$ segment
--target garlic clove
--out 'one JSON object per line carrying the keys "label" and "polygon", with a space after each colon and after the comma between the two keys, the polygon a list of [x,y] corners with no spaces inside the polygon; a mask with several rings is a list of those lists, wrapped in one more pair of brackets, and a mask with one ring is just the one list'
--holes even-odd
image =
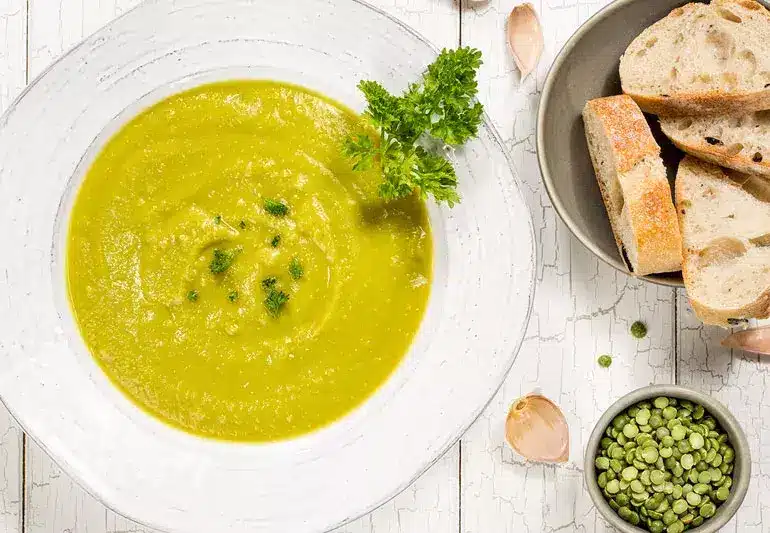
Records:
{"label": "garlic clove", "polygon": [[722,341],[722,345],[729,348],[733,348],[743,350],[748,352],[766,355],[770,355],[770,326],[766,326],[734,332]]}
{"label": "garlic clove", "polygon": [[566,462],[569,457],[569,429],[564,415],[558,406],[544,396],[537,394],[530,394],[516,400],[511,406],[506,421],[505,433],[507,442],[513,450],[529,460],[541,462]]}
{"label": "garlic clove", "polygon": [[515,62],[521,73],[521,80],[525,79],[536,67],[544,48],[544,41],[541,24],[534,8],[530,2],[514,7],[508,18],[507,27],[507,40]]}

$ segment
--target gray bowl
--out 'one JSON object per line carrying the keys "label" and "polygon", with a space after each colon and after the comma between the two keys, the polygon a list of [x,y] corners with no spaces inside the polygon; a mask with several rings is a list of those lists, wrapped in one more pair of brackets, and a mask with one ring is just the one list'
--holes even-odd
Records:
{"label": "gray bowl", "polygon": [[720,402],[702,393],[677,385],[653,385],[638,389],[622,397],[609,407],[599,420],[591,434],[586,447],[584,473],[584,479],[593,503],[607,522],[623,533],[648,533],[647,530],[634,526],[620,518],[604,498],[598,484],[594,461],[605,430],[616,416],[633,404],[660,396],[665,396],[689,400],[703,406],[706,411],[712,415],[728,435],[735,452],[733,479],[729,498],[718,509],[714,516],[700,526],[687,531],[694,533],[715,533],[729,521],[737,511],[745,497],[749,486],[751,474],[751,462],[749,446],[745,434],[736,419]]}
{"label": "gray bowl", "polygon": [[[546,189],[557,212],[574,235],[599,258],[622,272],[629,273],[615,243],[587,149],[581,113],[586,102],[590,99],[622,93],[618,72],[619,59],[633,39],[647,27],[665,16],[673,9],[688,2],[676,0],[616,0],[587,21],[569,40],[558,55],[547,77],[539,105],[536,142],[539,164]],[[649,117],[653,131],[661,147],[671,183],[682,155],[661,133],[656,119]],[[679,273],[644,276],[642,279],[665,285],[682,286],[682,279]]]}

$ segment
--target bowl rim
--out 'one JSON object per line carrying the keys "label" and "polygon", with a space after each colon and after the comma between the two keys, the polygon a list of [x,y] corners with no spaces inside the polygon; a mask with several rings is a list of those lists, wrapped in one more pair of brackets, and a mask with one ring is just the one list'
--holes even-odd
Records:
{"label": "bowl rim", "polygon": [[[542,180],[550,200],[555,210],[563,222],[574,236],[590,251],[598,258],[606,264],[631,277],[659,285],[673,287],[685,287],[681,276],[677,277],[674,272],[654,275],[635,276],[618,257],[606,253],[595,244],[577,225],[574,219],[568,213],[555,190],[548,163],[545,157],[543,124],[554,85],[555,74],[566,62],[568,54],[581,39],[599,22],[612,14],[637,0],[614,0],[589,18],[575,31],[561,48],[550,68],[545,80],[538,106],[536,125],[536,144],[537,158]],[[673,0],[672,4],[676,3],[683,4],[684,0]]]}
{"label": "bowl rim", "polygon": [[733,483],[729,498],[718,508],[716,514],[702,525],[690,530],[694,533],[715,533],[729,521],[736,513],[745,499],[751,480],[751,457],[749,444],[746,435],[738,421],[726,406],[711,396],[699,391],[677,384],[662,384],[641,387],[619,398],[608,407],[596,423],[587,442],[584,460],[584,482],[595,507],[608,523],[624,533],[646,533],[648,531],[624,521],[609,505],[603,496],[596,480],[596,470],[594,464],[594,459],[605,430],[616,416],[632,404],[659,396],[671,396],[692,401],[702,405],[719,423],[728,435],[736,452],[735,463],[738,473],[733,479]]}

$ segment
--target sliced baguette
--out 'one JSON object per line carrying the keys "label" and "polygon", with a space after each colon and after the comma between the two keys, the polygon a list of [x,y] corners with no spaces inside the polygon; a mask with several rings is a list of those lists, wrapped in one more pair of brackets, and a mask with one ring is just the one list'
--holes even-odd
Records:
{"label": "sliced baguette", "polygon": [[746,113],[770,108],[770,12],[755,0],[713,0],[711,4],[691,3],[675,9],[667,16],[646,29],[630,44],[620,61],[620,74],[623,91],[633,97],[644,111],[660,115],[686,115]]}
{"label": "sliced baguette", "polygon": [[751,318],[766,318],[770,316],[770,182],[766,178],[736,173],[688,156],[680,164],[675,185],[677,206],[684,245],[683,276],[689,299],[697,315],[704,323],[726,326]]}
{"label": "sliced baguette", "polygon": [[754,113],[739,115],[725,115],[710,117],[662,117],[660,121],[661,129],[678,148],[701,159],[742,172],[770,176],[770,111],[762,111]]}
{"label": "sliced baguette", "polygon": [[588,101],[584,109],[583,115],[589,151],[617,245],[622,256],[627,258],[633,275],[643,275],[681,270],[682,257],[679,227],[665,168],[659,154],[660,150],[640,109],[630,97],[622,95]]}

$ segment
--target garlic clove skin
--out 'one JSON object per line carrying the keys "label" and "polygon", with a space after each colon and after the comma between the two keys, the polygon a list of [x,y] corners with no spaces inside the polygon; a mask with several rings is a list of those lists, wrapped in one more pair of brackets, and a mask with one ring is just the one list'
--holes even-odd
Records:
{"label": "garlic clove skin", "polygon": [[506,421],[505,433],[507,442],[514,451],[530,461],[563,463],[569,459],[569,429],[563,413],[559,407],[547,398],[538,394],[530,394],[516,400],[511,406]]}
{"label": "garlic clove skin", "polygon": [[764,355],[770,355],[770,326],[765,326],[756,328],[744,330],[733,333],[722,341],[722,345],[726,347]]}
{"label": "garlic clove skin", "polygon": [[508,18],[507,25],[507,40],[515,62],[523,80],[535,69],[543,51],[544,41],[541,24],[534,8],[530,2],[514,7]]}

